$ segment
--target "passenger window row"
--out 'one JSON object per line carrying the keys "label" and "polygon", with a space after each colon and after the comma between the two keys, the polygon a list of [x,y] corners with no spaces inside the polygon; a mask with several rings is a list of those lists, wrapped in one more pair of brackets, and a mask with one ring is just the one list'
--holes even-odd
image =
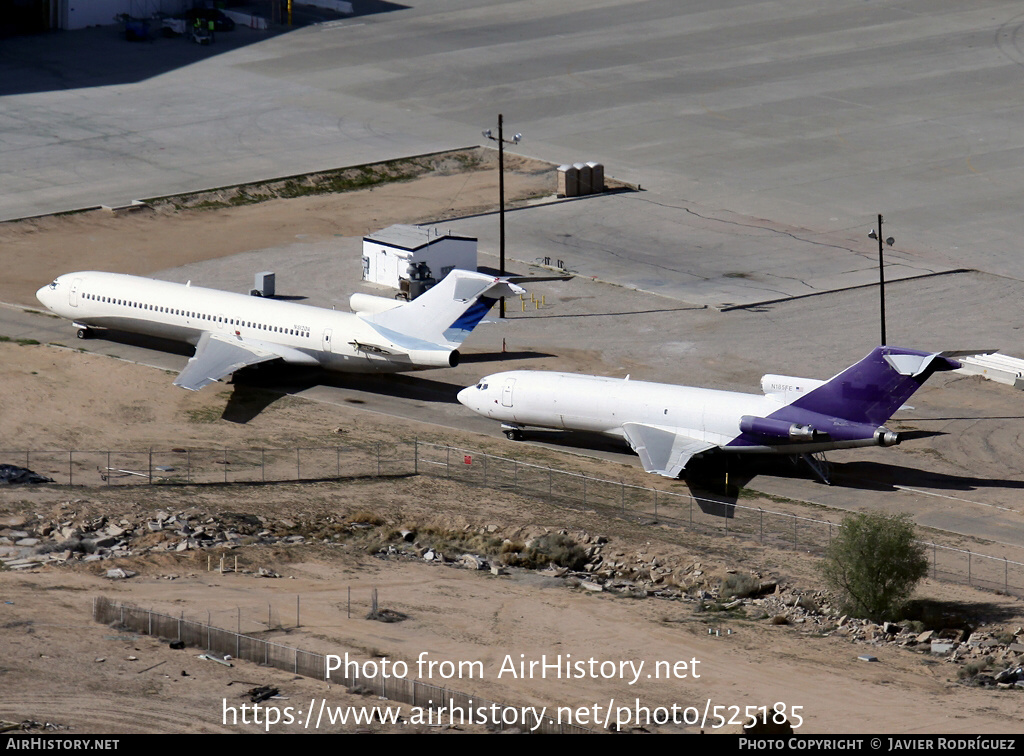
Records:
{"label": "passenger window row", "polygon": [[89,300],[174,315],[184,317],[239,326],[309,338],[311,331],[301,331],[297,329],[258,323],[220,316],[216,316],[146,303],[131,301],[83,292],[82,297]]}

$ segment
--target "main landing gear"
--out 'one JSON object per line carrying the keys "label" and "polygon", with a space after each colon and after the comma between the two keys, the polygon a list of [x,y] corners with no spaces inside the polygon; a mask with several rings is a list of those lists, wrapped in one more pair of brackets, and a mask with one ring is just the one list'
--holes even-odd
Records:
{"label": "main landing gear", "polygon": [[523,433],[522,428],[510,426],[503,426],[503,432],[509,440],[516,441],[521,441],[523,438]]}
{"label": "main landing gear", "polygon": [[807,453],[792,457],[795,463],[802,461],[808,466],[817,478],[827,485],[831,486],[831,465],[825,457],[824,453],[818,453],[814,454]]}
{"label": "main landing gear", "polygon": [[79,326],[77,333],[77,338],[82,339],[89,339],[93,337],[93,333],[92,330],[85,326]]}

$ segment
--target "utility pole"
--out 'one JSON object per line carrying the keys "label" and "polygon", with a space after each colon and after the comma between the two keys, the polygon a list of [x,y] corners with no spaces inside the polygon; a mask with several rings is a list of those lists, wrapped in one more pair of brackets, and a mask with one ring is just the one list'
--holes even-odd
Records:
{"label": "utility pole", "polygon": [[[490,129],[484,131],[482,136],[497,142],[499,153],[499,270],[501,276],[505,276],[505,208],[503,147],[506,142],[503,137],[503,114],[498,114],[498,132],[496,138]],[[505,297],[500,297],[499,318],[505,318]],[[506,143],[517,144],[523,136],[518,133]]]}
{"label": "utility pole", "polygon": [[[885,303],[884,280],[883,245],[883,237],[882,232],[883,216],[879,213],[877,217],[878,222],[877,231],[873,229],[868,233],[869,238],[877,239],[878,243],[879,275],[880,297],[880,346],[886,346],[886,326]],[[889,246],[893,245],[895,240],[892,236],[884,240]]]}

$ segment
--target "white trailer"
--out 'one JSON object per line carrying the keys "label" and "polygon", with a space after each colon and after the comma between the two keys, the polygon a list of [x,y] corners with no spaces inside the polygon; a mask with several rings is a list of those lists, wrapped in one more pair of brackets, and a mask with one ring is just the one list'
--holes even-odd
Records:
{"label": "white trailer", "polygon": [[[363,267],[363,280],[393,288],[406,294],[410,294],[410,282],[432,279],[439,282],[454,268],[477,271],[477,239],[472,237],[454,236],[449,234],[441,235],[429,229],[416,226],[399,224],[394,225],[364,237],[362,261]],[[413,285],[410,299],[419,293]]]}

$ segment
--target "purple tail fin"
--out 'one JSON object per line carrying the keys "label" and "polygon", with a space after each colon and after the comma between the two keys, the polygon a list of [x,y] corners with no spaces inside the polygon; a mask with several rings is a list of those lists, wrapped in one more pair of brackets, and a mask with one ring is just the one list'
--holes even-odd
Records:
{"label": "purple tail fin", "polygon": [[895,347],[879,346],[863,359],[792,403],[789,407],[843,419],[853,423],[880,426],[935,372],[958,369],[961,363],[938,354]]}

